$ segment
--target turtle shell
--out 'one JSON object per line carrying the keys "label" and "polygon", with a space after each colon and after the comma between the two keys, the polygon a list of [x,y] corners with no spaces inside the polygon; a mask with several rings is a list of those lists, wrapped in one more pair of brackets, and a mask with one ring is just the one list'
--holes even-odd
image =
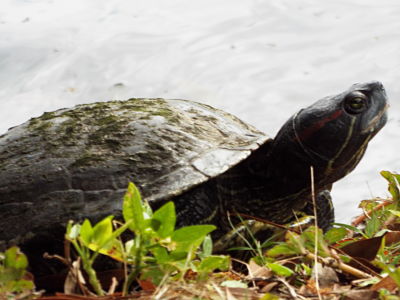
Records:
{"label": "turtle shell", "polygon": [[224,172],[247,157],[269,138],[263,133],[248,125],[232,115],[207,105],[185,100],[145,99],[131,99],[126,101],[114,101],[80,105],[70,109],[62,109],[44,114],[10,130],[0,137],[0,228],[0,240],[22,242],[36,232],[56,224],[65,225],[69,219],[79,220],[85,217],[98,218],[105,215],[118,213],[121,209],[122,197],[130,180],[140,188],[144,198],[151,202],[169,199]]}

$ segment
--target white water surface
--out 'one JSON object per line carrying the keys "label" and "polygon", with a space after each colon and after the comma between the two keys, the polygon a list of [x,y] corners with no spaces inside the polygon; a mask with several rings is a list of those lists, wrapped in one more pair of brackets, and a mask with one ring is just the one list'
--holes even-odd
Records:
{"label": "white water surface", "polygon": [[333,194],[337,213],[337,221],[347,222],[358,212],[357,205],[360,200],[374,196],[387,196],[386,184],[379,174],[382,169],[400,171],[397,149],[400,145],[399,115],[400,77],[400,5],[399,0],[349,0],[345,1],[309,0],[145,0],[67,0],[0,0],[0,133],[44,112],[83,103],[135,97],[159,97],[189,99],[207,103],[232,113],[273,136],[288,117],[301,108],[324,96],[340,92],[357,82],[378,80],[384,83],[391,101],[390,116],[387,126],[374,138],[363,160],[353,173],[335,185]]}

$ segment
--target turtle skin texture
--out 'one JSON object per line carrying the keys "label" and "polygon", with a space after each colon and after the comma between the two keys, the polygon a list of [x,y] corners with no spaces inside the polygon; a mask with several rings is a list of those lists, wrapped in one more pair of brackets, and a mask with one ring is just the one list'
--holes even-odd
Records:
{"label": "turtle skin texture", "polygon": [[382,84],[376,81],[353,85],[344,92],[324,98],[294,114],[282,127],[274,139],[227,113],[203,104],[187,100],[135,99],[79,105],[71,109],[63,109],[43,114],[11,129],[0,137],[0,242],[3,248],[12,244],[22,244],[28,252],[50,251],[52,245],[61,243],[65,226],[69,219],[77,221],[87,218],[95,221],[109,214],[120,215],[122,198],[128,183],[132,180],[139,188],[143,196],[155,209],[168,201],[175,201],[178,226],[209,223],[217,225],[214,237],[219,238],[231,230],[228,215],[240,213],[282,224],[291,220],[297,211],[311,212],[311,184],[310,167],[314,170],[314,186],[317,197],[319,219],[321,227],[328,228],[334,216],[329,194],[332,184],[353,170],[362,157],[370,140],[387,122],[387,98]]}

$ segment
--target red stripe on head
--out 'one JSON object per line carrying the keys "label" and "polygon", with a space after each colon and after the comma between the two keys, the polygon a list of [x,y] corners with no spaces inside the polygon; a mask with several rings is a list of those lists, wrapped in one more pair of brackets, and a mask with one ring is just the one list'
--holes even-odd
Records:
{"label": "red stripe on head", "polygon": [[316,122],[311,126],[305,129],[301,132],[297,132],[297,134],[298,138],[302,141],[306,140],[321,128],[325,126],[325,124],[336,119],[342,115],[343,111],[343,110],[339,109],[341,110],[337,110],[330,115],[325,118],[321,119],[320,121]]}

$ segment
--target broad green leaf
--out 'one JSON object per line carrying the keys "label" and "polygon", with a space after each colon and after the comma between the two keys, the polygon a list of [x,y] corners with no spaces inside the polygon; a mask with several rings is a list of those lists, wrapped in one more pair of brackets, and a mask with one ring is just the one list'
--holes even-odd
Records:
{"label": "broad green leaf", "polygon": [[195,241],[199,239],[204,240],[205,236],[217,228],[213,225],[190,225],[192,226],[188,226],[180,228],[175,231],[172,236],[172,240],[178,242],[190,242]]}
{"label": "broad green leaf", "polygon": [[126,193],[124,197],[123,204],[123,215],[125,222],[131,221],[129,228],[137,234],[142,234],[145,226],[144,209],[140,193],[136,186],[131,182],[130,182]]}
{"label": "broad green leaf", "polygon": [[13,246],[5,251],[4,264],[5,267],[8,268],[13,268],[15,267],[16,259],[18,248],[15,246]]}
{"label": "broad green leaf", "polygon": [[24,280],[19,280],[15,282],[14,281],[14,285],[12,289],[16,292],[22,292],[28,290],[32,290],[34,287],[34,283],[32,281]]}
{"label": "broad green leaf", "polygon": [[83,244],[87,246],[91,243],[93,235],[93,228],[90,221],[87,219],[86,218],[80,228],[80,236],[83,243]]}
{"label": "broad green leaf", "polygon": [[90,249],[96,252],[98,251],[98,252],[113,258],[114,259],[123,262],[124,258],[124,251],[122,248],[122,246],[117,239],[117,237],[121,235],[128,227],[129,226],[129,222],[128,222],[111,233],[108,237],[108,238],[102,241],[102,244],[92,244],[90,245]]}
{"label": "broad green leaf", "polygon": [[171,260],[171,259],[168,253],[167,249],[159,245],[155,245],[157,246],[151,248],[151,250],[150,250],[156,259],[156,260],[158,264],[162,264],[167,262]]}
{"label": "broad green leaf", "polygon": [[11,267],[9,268],[22,269],[26,269],[28,265],[28,261],[25,255],[21,252],[19,248],[15,246],[13,246],[5,251],[5,254],[4,265],[6,268]]}
{"label": "broad green leaf", "polygon": [[208,273],[218,269],[222,271],[228,270],[230,265],[230,260],[229,256],[218,256],[214,255],[216,256],[209,256],[202,260],[198,267],[198,271],[200,272],[204,272]]}
{"label": "broad green leaf", "polygon": [[172,241],[176,242],[176,252],[187,252],[191,249],[192,251],[198,248],[204,239],[206,235],[217,228],[213,225],[193,225],[191,226],[183,227],[175,231],[172,235]]}
{"label": "broad green leaf", "polygon": [[10,276],[9,280],[20,280],[25,273],[25,269],[26,269],[28,265],[28,261],[25,255],[21,252],[19,248],[15,246],[13,246],[5,251],[4,256],[4,267],[9,270],[8,275]]}
{"label": "broad green leaf", "polygon": [[348,231],[344,228],[342,227],[334,227],[327,231],[324,236],[326,241],[329,243],[327,244],[333,244],[343,239],[348,235]]}
{"label": "broad green leaf", "polygon": [[151,223],[154,231],[158,234],[160,238],[165,238],[171,235],[174,231],[176,221],[175,208],[174,203],[172,202],[168,202],[160,208],[153,214]]}
{"label": "broad green leaf", "polygon": [[275,246],[267,251],[266,254],[267,256],[271,257],[286,256],[290,256],[298,254],[291,246],[285,243],[283,243]]}
{"label": "broad green leaf", "polygon": [[170,261],[174,261],[175,262],[184,260],[185,262],[187,259],[188,255],[188,251],[178,251],[174,250],[176,251],[172,251],[169,256],[170,257]]}
{"label": "broad green leaf", "polygon": [[358,228],[347,224],[341,223],[332,223],[332,225],[345,228],[349,230],[360,234],[365,237],[366,237],[364,233],[361,229]]}
{"label": "broad green leaf", "polygon": [[97,245],[98,249],[103,248],[107,248],[107,241],[111,239],[110,238],[113,232],[113,227],[112,222],[113,216],[108,216],[96,224],[93,228],[93,234],[91,242]]}
{"label": "broad green leaf", "polygon": [[287,277],[293,275],[294,271],[282,265],[275,263],[266,263],[266,266],[270,269],[276,274],[279,276]]}

